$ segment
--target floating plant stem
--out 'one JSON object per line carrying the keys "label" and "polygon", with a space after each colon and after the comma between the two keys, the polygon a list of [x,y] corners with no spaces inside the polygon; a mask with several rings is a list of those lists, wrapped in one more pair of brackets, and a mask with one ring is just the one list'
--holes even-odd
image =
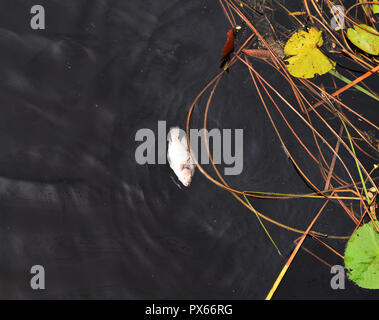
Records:
{"label": "floating plant stem", "polygon": [[[336,71],[332,70],[330,70],[329,73],[340,80],[348,84],[350,84],[352,81],[342,75]],[[360,86],[356,84],[357,85],[354,85],[355,88],[363,93],[376,100],[379,101],[379,98],[367,90]]]}
{"label": "floating plant stem", "polygon": [[259,222],[272,243],[276,249],[279,255],[283,257],[283,256],[278,247],[270,235],[268,231],[265,227],[261,219],[256,211],[246,196],[244,191],[243,190],[242,194],[245,200],[248,204],[251,209],[255,214]]}

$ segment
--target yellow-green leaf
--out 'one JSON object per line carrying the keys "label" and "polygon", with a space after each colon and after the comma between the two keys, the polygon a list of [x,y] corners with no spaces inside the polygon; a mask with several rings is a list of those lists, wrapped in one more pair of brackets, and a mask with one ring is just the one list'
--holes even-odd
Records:
{"label": "yellow-green leaf", "polygon": [[[347,244],[344,257],[345,267],[347,270],[349,279],[351,280],[361,287],[368,289],[379,289],[379,235],[372,221],[358,228],[351,236]],[[375,223],[379,228],[379,221]]]}
{"label": "yellow-green leaf", "polygon": [[[375,14],[379,13],[379,3],[377,4],[373,4],[372,7],[373,14]],[[377,2],[376,0],[375,2]]]}
{"label": "yellow-green leaf", "polygon": [[[379,55],[379,33],[373,28],[369,26],[364,24],[360,24],[360,27],[354,25],[354,27],[347,30],[347,36],[350,41],[357,47],[366,52],[372,55]],[[363,29],[371,30],[371,33]]]}
{"label": "yellow-green leaf", "polygon": [[326,73],[334,67],[335,63],[323,54],[318,48],[322,46],[323,42],[322,36],[322,32],[313,27],[308,31],[300,30],[293,34],[286,44],[284,50],[285,54],[290,57],[285,60],[288,63],[287,68],[290,74],[299,78],[312,78],[317,74],[321,75]]}

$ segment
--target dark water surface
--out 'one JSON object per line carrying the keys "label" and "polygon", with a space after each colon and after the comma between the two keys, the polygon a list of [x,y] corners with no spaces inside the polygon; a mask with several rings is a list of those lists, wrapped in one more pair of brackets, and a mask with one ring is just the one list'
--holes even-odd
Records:
{"label": "dark water surface", "polygon": [[[254,216],[229,194],[212,184],[197,170],[191,187],[179,189],[168,165],[138,165],[135,160],[135,133],[143,127],[157,132],[158,120],[167,120],[167,128],[176,125],[184,127],[188,109],[197,94],[217,73],[220,53],[228,26],[218,1],[148,1],[102,0],[38,1],[46,9],[46,30],[35,31],[30,28],[30,9],[34,1],[9,0],[0,2],[0,151],[0,299],[38,298],[175,299],[264,299],[285,261],[276,252]],[[245,68],[236,65],[220,84],[209,117],[209,128],[244,128],[244,170],[242,175],[228,177],[228,182],[240,189],[283,192],[309,192],[280,147]],[[330,289],[331,270],[301,250],[276,293],[275,298],[374,298],[379,296],[347,282],[345,291]],[[256,208],[273,218],[302,229],[308,225],[322,203],[314,200],[269,201],[255,200]],[[349,234],[354,226],[333,202],[314,229],[328,233]],[[296,234],[280,229],[267,223],[270,232],[286,257],[290,254]],[[30,288],[30,268],[36,264],[44,266],[46,273],[46,290],[36,292]],[[314,242],[307,240],[305,246],[319,254],[332,265],[344,262]],[[286,86],[269,67],[257,61],[257,67],[267,79],[287,92]],[[194,114],[193,127],[200,127],[202,122],[201,109],[206,102],[203,98]],[[296,142],[288,135],[288,144],[301,157]],[[362,112],[367,116],[373,106],[361,102]],[[332,241],[332,245],[343,253],[344,241]],[[308,171],[316,182],[321,181],[319,171]],[[303,129],[304,140],[312,139],[310,132]]]}

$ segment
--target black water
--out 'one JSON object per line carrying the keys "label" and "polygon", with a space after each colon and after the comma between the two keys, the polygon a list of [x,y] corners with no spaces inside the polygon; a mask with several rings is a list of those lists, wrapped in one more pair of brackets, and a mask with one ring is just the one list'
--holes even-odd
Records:
{"label": "black water", "polygon": [[[189,188],[178,188],[173,173],[167,165],[138,165],[135,160],[135,133],[143,127],[157,132],[158,119],[167,121],[167,128],[176,125],[184,127],[188,109],[197,94],[218,72],[220,51],[229,26],[217,1],[146,1],[102,0],[38,1],[46,9],[46,30],[33,31],[30,27],[30,9],[34,1],[9,0],[0,2],[0,200],[0,299],[70,298],[143,299],[264,299],[285,261],[276,252],[253,215],[226,192],[213,185],[197,171]],[[283,192],[310,192],[282,151],[245,68],[236,65],[220,84],[209,117],[209,128],[244,128],[244,170],[241,176],[227,177],[229,183],[241,189]],[[346,282],[346,290],[330,289],[331,270],[301,250],[276,293],[275,298],[374,298],[379,296]],[[291,226],[305,228],[323,203],[311,200],[271,201],[255,200],[254,205],[260,211]],[[333,202],[314,229],[331,234],[348,234],[354,226]],[[297,235],[265,223],[286,258],[290,253]],[[42,264],[46,273],[46,290],[35,291],[30,288],[30,267]],[[305,245],[333,265],[343,263],[341,259],[308,239]],[[257,67],[269,81],[288,93],[286,86],[270,68],[258,62]],[[203,110],[206,100],[202,99],[194,112],[193,127],[201,127]],[[296,142],[288,133],[286,142],[298,156],[302,157]],[[330,241],[332,245],[343,253],[344,241]],[[360,102],[361,112],[369,112],[374,105]],[[318,183],[320,174],[315,168],[308,172]],[[312,139],[310,132],[300,127],[304,139]]]}

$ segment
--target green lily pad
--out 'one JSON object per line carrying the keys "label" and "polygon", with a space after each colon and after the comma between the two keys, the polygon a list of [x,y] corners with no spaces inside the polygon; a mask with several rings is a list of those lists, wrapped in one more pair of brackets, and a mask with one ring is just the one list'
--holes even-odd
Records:
{"label": "green lily pad", "polygon": [[[375,14],[379,13],[379,4],[373,4],[372,7],[373,14]],[[376,0],[375,2],[377,2]]]}
{"label": "green lily pad", "polygon": [[[360,287],[368,289],[379,289],[379,235],[374,226],[373,221],[360,227],[353,233],[348,242],[346,247],[344,260],[345,262],[345,267],[348,271],[348,277]],[[379,222],[375,223],[379,226]]]}
{"label": "green lily pad", "polygon": [[373,34],[364,30],[355,25],[353,28],[348,28],[347,32],[347,36],[350,41],[356,46],[362,50],[372,55],[379,55],[379,35],[377,31],[373,28],[369,26],[364,24],[360,24],[361,27],[375,33]]}

